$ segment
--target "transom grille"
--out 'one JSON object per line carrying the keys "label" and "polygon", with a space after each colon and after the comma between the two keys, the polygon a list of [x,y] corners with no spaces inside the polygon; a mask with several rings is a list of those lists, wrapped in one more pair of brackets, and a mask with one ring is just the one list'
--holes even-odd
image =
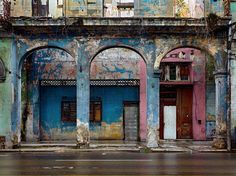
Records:
{"label": "transom grille", "polygon": [[[101,80],[95,79],[97,80],[90,80],[90,85],[93,86],[139,86],[140,84],[140,80],[136,79],[121,79],[117,80],[111,79]],[[76,86],[76,80],[41,80],[40,83],[41,86]]]}

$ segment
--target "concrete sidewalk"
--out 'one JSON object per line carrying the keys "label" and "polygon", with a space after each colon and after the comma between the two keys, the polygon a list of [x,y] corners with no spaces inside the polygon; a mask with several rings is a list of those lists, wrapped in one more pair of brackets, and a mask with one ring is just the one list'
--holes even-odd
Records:
{"label": "concrete sidewalk", "polygon": [[69,151],[80,152],[103,151],[117,151],[140,152],[192,152],[227,152],[227,149],[216,149],[212,148],[212,141],[202,141],[182,140],[159,140],[159,148],[147,148],[144,142],[138,142],[116,141],[91,141],[89,147],[85,147],[81,148],[78,147],[75,142],[68,141],[60,142],[50,142],[28,143],[22,143],[19,148],[13,149],[0,149],[0,152],[64,152]]}

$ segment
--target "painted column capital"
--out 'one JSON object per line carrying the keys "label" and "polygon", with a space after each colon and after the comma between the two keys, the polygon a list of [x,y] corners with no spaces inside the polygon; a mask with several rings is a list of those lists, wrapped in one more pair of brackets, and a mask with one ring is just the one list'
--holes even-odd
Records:
{"label": "painted column capital", "polygon": [[218,71],[214,71],[213,73],[215,76],[216,77],[228,76],[226,75],[228,74],[227,71],[223,70],[216,70]]}

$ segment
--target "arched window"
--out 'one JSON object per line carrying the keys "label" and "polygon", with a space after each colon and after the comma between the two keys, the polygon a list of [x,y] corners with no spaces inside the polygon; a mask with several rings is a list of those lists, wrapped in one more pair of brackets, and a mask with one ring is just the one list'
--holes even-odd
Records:
{"label": "arched window", "polygon": [[3,82],[6,78],[6,73],[4,64],[2,60],[0,58],[0,82]]}

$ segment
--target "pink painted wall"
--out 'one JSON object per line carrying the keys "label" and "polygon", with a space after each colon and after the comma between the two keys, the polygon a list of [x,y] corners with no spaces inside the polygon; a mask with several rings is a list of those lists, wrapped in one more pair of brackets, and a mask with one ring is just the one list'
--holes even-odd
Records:
{"label": "pink painted wall", "polygon": [[[185,56],[186,60],[191,60],[192,62],[192,68],[190,72],[191,82],[192,80],[193,86],[193,105],[192,114],[193,134],[193,139],[196,140],[205,140],[206,138],[206,108],[206,100],[205,102],[206,96],[206,91],[205,78],[206,70],[205,72],[206,59],[204,53],[197,49],[189,48],[181,48],[174,50],[167,54],[166,57],[168,58],[175,57],[179,57],[179,54],[181,51],[185,53]],[[167,60],[168,59],[163,59],[163,61]]]}
{"label": "pink painted wall", "polygon": [[143,59],[141,59],[139,63],[140,65],[140,132],[139,130],[140,135],[140,139],[141,141],[145,141],[146,140],[147,132],[147,126],[146,128],[147,122],[146,116],[147,112],[147,103],[146,86],[146,81],[147,77],[146,70],[146,65]]}
{"label": "pink painted wall", "polygon": [[205,59],[206,61],[204,54],[199,50],[194,49],[194,55],[192,68],[193,80],[193,129],[193,139],[198,140],[205,140],[206,138],[206,111],[205,107],[206,107],[205,103],[206,103],[205,99],[206,94],[205,75]]}

